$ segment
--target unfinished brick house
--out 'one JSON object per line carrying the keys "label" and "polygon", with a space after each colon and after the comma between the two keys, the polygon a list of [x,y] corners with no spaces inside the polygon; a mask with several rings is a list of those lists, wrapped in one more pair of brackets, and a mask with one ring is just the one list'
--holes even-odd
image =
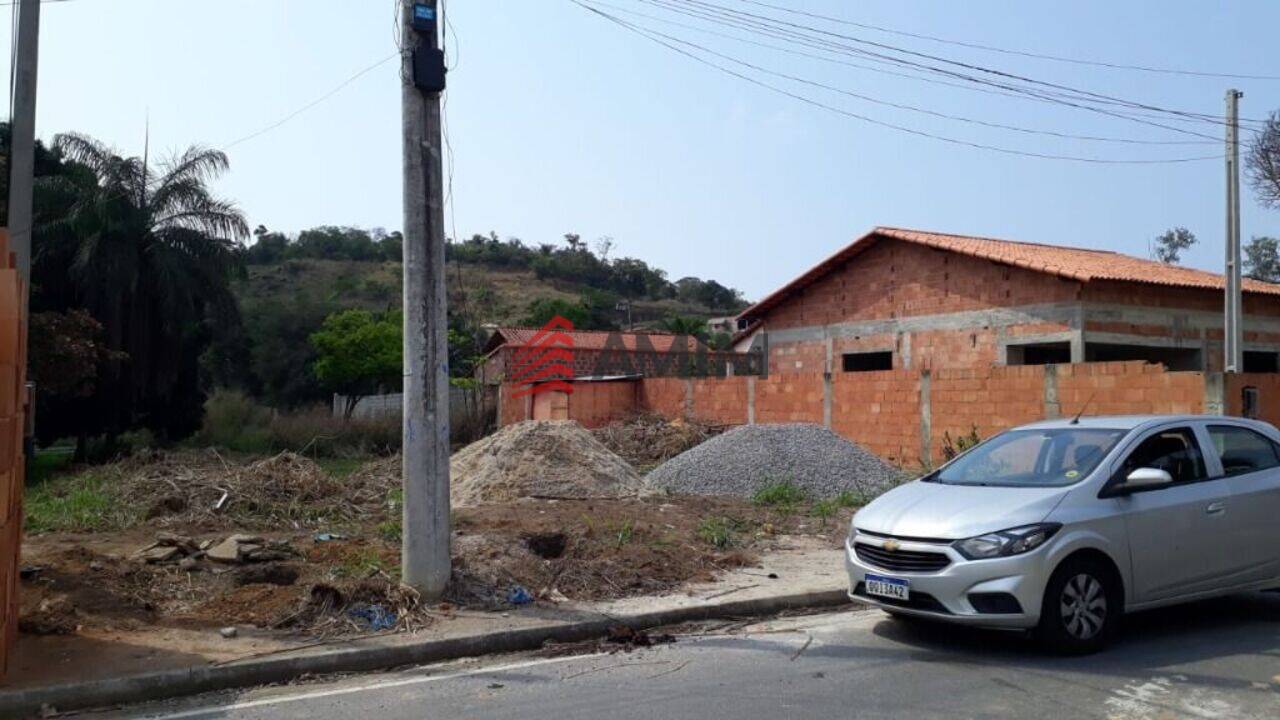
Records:
{"label": "unfinished brick house", "polygon": [[[728,353],[711,353],[706,345],[692,336],[663,333],[584,331],[566,331],[572,356],[572,378],[582,378],[607,375],[652,377],[682,375],[691,363],[705,362],[705,357],[728,356]],[[540,331],[534,328],[500,327],[495,330],[484,346],[485,359],[476,374],[485,384],[494,384],[514,379],[513,371],[519,369],[521,352],[534,346]]]}
{"label": "unfinished brick house", "polygon": [[[1136,360],[1160,363],[1173,371],[1221,371],[1223,277],[1217,274],[1140,259],[1113,252],[878,227],[740,314],[735,349],[753,348],[768,355],[768,373],[842,373],[897,369],[926,370]],[[1280,370],[1280,285],[1244,280],[1244,372],[1274,373]]]}

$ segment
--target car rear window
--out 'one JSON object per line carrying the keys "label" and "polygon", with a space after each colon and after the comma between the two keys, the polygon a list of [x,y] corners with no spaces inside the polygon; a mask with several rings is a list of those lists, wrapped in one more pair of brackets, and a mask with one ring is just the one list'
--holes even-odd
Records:
{"label": "car rear window", "polygon": [[1245,474],[1278,466],[1280,462],[1275,443],[1259,433],[1244,427],[1225,425],[1211,425],[1208,430],[1212,442],[1222,463],[1225,475],[1229,476]]}

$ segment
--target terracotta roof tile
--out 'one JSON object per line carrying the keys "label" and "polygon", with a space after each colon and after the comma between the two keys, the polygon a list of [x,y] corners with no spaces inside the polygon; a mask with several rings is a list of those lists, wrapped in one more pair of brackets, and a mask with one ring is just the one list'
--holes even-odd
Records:
{"label": "terracotta roof tile", "polygon": [[[887,227],[877,227],[742,313],[739,317],[753,317],[776,306],[792,293],[812,283],[883,238],[892,238],[1085,282],[1098,281],[1130,282],[1165,286],[1221,290],[1224,286],[1223,275],[1196,269],[1166,264],[1109,251],[1070,247]],[[1243,286],[1245,292],[1280,296],[1280,285],[1245,278]]]}
{"label": "terracotta roof tile", "polygon": [[[615,349],[620,345],[627,350],[650,350],[660,352],[672,352],[705,351],[709,349],[699,340],[690,336],[665,333],[633,333],[606,331],[581,331],[575,330],[564,333],[572,340],[574,349],[588,350]],[[496,349],[494,343],[499,337],[504,341],[502,345],[514,347],[525,347],[540,330],[536,328],[514,327],[499,327],[489,343],[489,348]]]}

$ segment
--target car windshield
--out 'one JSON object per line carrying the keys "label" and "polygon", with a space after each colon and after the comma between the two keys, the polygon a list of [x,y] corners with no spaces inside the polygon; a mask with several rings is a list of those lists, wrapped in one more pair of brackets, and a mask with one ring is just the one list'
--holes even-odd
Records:
{"label": "car windshield", "polygon": [[962,455],[927,479],[944,484],[1045,487],[1072,485],[1089,474],[1127,431],[1101,428],[1059,428],[1055,429],[1016,430],[997,435]]}

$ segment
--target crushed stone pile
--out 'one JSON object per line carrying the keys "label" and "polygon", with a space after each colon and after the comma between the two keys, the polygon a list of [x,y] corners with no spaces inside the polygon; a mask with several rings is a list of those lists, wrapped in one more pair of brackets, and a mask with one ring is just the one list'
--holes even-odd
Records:
{"label": "crushed stone pile", "polygon": [[645,479],[646,485],[653,490],[692,495],[725,495],[750,497],[764,486],[787,482],[796,485],[811,499],[828,498],[844,492],[853,492],[869,499],[905,480],[904,473],[857,445],[818,425],[808,424],[763,424],[740,426],[710,439],[658,466]]}
{"label": "crushed stone pile", "polygon": [[643,489],[643,482],[629,464],[602,444],[588,431],[574,421],[523,421],[509,426],[458,451],[451,457],[451,503],[457,506],[509,501],[525,497],[572,498],[576,499],[635,496]]}

